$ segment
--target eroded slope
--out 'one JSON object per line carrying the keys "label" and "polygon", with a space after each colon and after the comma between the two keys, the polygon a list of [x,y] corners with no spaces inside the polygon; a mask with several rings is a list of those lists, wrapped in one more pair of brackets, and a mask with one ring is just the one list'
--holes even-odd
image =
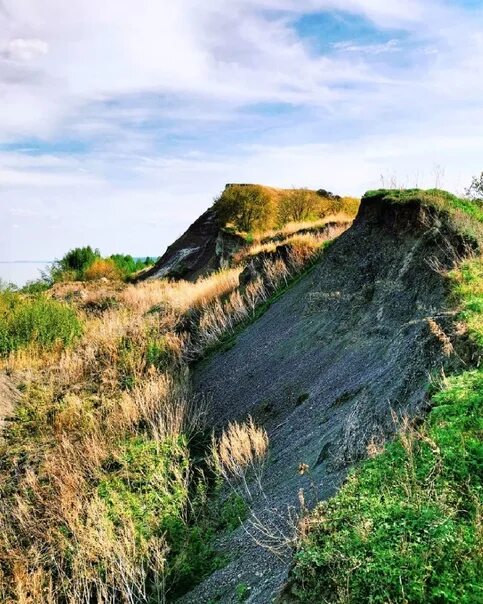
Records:
{"label": "eroded slope", "polygon": [[[384,440],[397,429],[397,417],[417,415],[423,408],[430,378],[446,363],[445,348],[449,344],[440,333],[452,334],[452,316],[446,301],[446,285],[440,271],[466,253],[469,244],[451,228],[447,215],[417,203],[387,205],[377,196],[366,199],[352,228],[341,236],[327,251],[315,269],[272,306],[263,317],[244,331],[232,349],[212,358],[195,374],[196,388],[210,399],[213,424],[222,426],[230,420],[250,415],[267,428],[270,439],[270,458],[264,471],[263,490],[251,503],[253,512],[268,533],[290,533],[284,526],[287,507],[297,505],[302,488],[307,505],[331,495],[343,479],[348,466],[366,453],[368,445]],[[283,581],[289,561],[256,544],[249,533],[273,548],[274,544],[249,522],[220,544],[232,561],[184,598],[185,602],[237,602],[236,586],[248,585],[250,602],[269,603]],[[306,464],[308,470],[299,473],[300,464]]]}

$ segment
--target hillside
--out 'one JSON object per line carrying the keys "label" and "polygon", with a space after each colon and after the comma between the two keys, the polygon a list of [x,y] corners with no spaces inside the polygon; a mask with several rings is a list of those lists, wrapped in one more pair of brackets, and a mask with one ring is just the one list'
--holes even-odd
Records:
{"label": "hillside", "polygon": [[[46,291],[0,291],[0,401],[5,422],[0,433],[0,600],[13,603],[172,602],[197,603],[280,602],[476,602],[481,592],[479,534],[481,444],[478,439],[481,405],[482,289],[481,248],[483,237],[481,206],[440,191],[376,191],[365,194],[354,222],[345,211],[356,202],[313,192],[279,191],[235,184],[263,203],[265,221],[252,214],[257,228],[241,230],[246,215],[224,213],[218,202],[192,226],[217,216],[208,237],[197,226],[200,246],[226,235],[244,243],[227,254],[227,267],[214,271],[212,247],[194,254],[188,280],[151,277],[135,284],[116,279],[59,282]],[[279,199],[288,200],[303,212],[280,221]],[[185,250],[186,237],[171,247]]]}
{"label": "hillside", "polygon": [[259,185],[241,184],[227,184],[224,190],[211,207],[205,212],[169,247],[152,268],[139,274],[138,280],[168,278],[194,281],[198,278],[229,266],[232,258],[237,252],[249,248],[253,242],[263,240],[265,244],[310,227],[314,232],[323,227],[330,219],[347,225],[354,217],[358,207],[358,200],[351,198],[342,198],[324,190],[314,191],[303,189],[281,189]]}
{"label": "hillside", "polygon": [[[237,585],[244,584],[250,588],[250,602],[269,602],[276,595],[287,573],[294,514],[333,494],[342,481],[348,467],[371,451],[380,449],[408,418],[423,417],[428,407],[427,393],[433,379],[459,362],[450,350],[457,333],[445,272],[476,249],[479,225],[475,226],[476,234],[464,233],[471,222],[443,196],[410,192],[404,196],[389,192],[366,194],[354,225],[330,246],[314,269],[269,308],[263,317],[240,334],[231,349],[215,356],[197,368],[194,379],[197,389],[210,397],[212,422],[218,426],[250,416],[267,429],[270,445],[270,457],[264,468],[261,490],[252,484],[251,521],[222,544],[232,561],[185,598],[184,602],[210,602],[216,595],[221,602],[237,602]],[[303,594],[305,575],[298,591]],[[455,222],[446,211],[457,214]]]}

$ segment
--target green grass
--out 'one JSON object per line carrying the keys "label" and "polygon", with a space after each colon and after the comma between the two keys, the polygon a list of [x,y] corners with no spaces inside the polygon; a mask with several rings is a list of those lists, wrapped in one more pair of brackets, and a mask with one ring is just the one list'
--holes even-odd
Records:
{"label": "green grass", "polygon": [[481,578],[481,529],[479,516],[482,492],[483,447],[481,441],[483,401],[483,374],[482,370],[465,373],[450,380],[446,388],[432,398],[435,406],[422,430],[398,439],[389,445],[382,455],[366,462],[351,474],[347,482],[335,497],[318,508],[313,518],[314,528],[296,556],[294,594],[299,602],[408,602],[415,603],[438,602],[476,603],[483,598]]}
{"label": "green grass", "polygon": [[66,305],[48,298],[42,295],[28,296],[12,291],[0,292],[0,356],[5,356],[13,351],[33,345],[48,349],[60,344],[67,347],[72,344],[82,335],[82,325],[74,310]]}
{"label": "green grass", "polygon": [[[402,432],[378,457],[364,462],[350,473],[348,480],[335,497],[321,504],[312,515],[312,528],[296,554],[289,590],[293,601],[310,604],[314,602],[377,603],[395,602],[472,604],[483,601],[483,560],[481,511],[483,490],[483,371],[482,367],[451,377],[440,391],[432,396],[433,408],[422,427]],[[480,351],[483,344],[483,260],[473,257],[449,274],[454,295],[460,306],[460,319],[466,323],[471,344]]]}
{"label": "green grass", "polygon": [[470,340],[474,343],[479,350],[483,350],[483,258],[476,258],[464,261],[458,269],[451,272],[450,277],[454,294],[459,302],[461,307],[460,318],[467,326]]}
{"label": "green grass", "polygon": [[214,545],[215,536],[225,531],[234,530],[246,516],[247,510],[245,500],[234,495],[222,500],[218,481],[211,485],[198,469],[186,437],[170,438],[160,443],[146,437],[136,436],[123,441],[120,454],[105,464],[105,472],[98,482],[97,493],[107,504],[109,520],[116,529],[127,523],[134,527],[137,544],[140,550],[149,550],[149,544],[153,538],[164,537],[169,548],[164,578],[170,600],[183,594],[215,570],[226,564],[226,559],[217,552]]}

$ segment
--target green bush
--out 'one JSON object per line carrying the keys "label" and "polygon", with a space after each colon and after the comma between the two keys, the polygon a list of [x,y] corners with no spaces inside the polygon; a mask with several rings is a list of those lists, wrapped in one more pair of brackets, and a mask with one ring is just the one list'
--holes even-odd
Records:
{"label": "green bush", "polygon": [[143,269],[153,265],[157,261],[153,258],[147,257],[143,260],[134,258],[130,255],[114,254],[108,257],[108,259],[113,261],[116,267],[117,267],[124,278],[128,277],[133,274]]}
{"label": "green bush", "polygon": [[99,250],[93,249],[89,246],[71,249],[60,260],[56,261],[50,270],[50,275],[53,282],[67,280],[82,280],[84,276],[85,271],[93,264],[95,260],[101,257]]}
{"label": "green bush", "polygon": [[[75,248],[66,253],[60,260],[56,261],[43,277],[38,283],[51,285],[53,283],[61,281],[83,281],[90,278],[89,273],[93,266],[97,264],[104,267],[111,266],[117,276],[126,279],[131,275],[155,263],[155,259],[147,257],[144,259],[136,259],[129,255],[115,254],[103,259],[99,250],[87,246],[85,247]],[[113,276],[109,273],[108,277]]]}
{"label": "green bush", "polygon": [[257,185],[232,185],[227,187],[221,195],[215,200],[214,204],[218,217],[222,224],[233,224],[237,230],[244,232],[259,231],[267,230],[272,227],[274,222],[274,212],[275,210],[273,200],[264,187]]}
{"label": "green bush", "polygon": [[41,295],[30,297],[11,291],[0,292],[0,355],[5,356],[15,350],[35,344],[48,349],[59,343],[65,346],[71,345],[82,333],[82,325],[74,310],[63,304]]}

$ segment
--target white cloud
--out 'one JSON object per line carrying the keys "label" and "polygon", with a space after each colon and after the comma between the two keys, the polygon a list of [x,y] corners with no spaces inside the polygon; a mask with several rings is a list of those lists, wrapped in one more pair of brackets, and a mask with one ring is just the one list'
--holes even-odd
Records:
{"label": "white cloud", "polygon": [[342,52],[359,53],[366,53],[376,55],[383,54],[389,52],[401,52],[402,50],[398,40],[393,39],[381,44],[358,44],[354,42],[340,42],[332,44],[333,48]]}
{"label": "white cloud", "polygon": [[[137,0],[70,0],[0,0],[0,98],[0,144],[42,139],[47,146],[40,155],[27,148],[0,152],[0,221],[7,231],[17,224],[15,236],[0,240],[0,258],[55,257],[74,245],[90,243],[108,252],[122,250],[136,254],[159,253],[205,207],[227,181],[257,181],[280,186],[318,186],[356,195],[394,175],[402,184],[434,186],[434,165],[445,166],[445,187],[460,191],[481,167],[483,152],[483,11],[466,12],[455,0],[211,0]],[[297,18],[322,11],[335,11],[343,23],[356,15],[370,21],[379,33],[376,40],[357,39],[352,32],[335,42],[322,28],[318,39],[304,38],[297,28]],[[258,104],[282,105],[279,115]],[[45,230],[55,227],[55,237],[44,237]],[[51,143],[64,143],[62,153]],[[323,53],[315,42],[329,49]],[[86,146],[77,152],[75,143]]]}
{"label": "white cloud", "polygon": [[31,61],[48,53],[49,45],[45,41],[37,39],[31,39],[15,38],[10,40],[5,44],[3,49],[0,53],[4,59],[15,61]]}

